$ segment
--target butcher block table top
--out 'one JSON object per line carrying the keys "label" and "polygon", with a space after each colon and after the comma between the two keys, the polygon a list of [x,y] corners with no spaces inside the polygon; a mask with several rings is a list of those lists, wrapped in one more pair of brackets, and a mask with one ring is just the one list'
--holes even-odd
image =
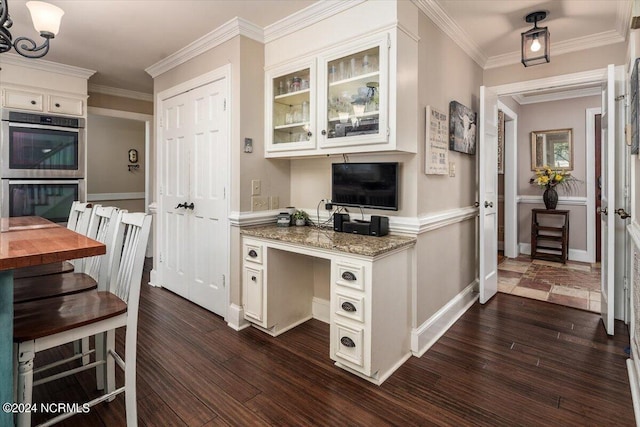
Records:
{"label": "butcher block table top", "polygon": [[38,217],[0,218],[0,270],[8,270],[28,266],[44,264],[105,254],[107,249],[104,244],[91,239],[59,225]]}

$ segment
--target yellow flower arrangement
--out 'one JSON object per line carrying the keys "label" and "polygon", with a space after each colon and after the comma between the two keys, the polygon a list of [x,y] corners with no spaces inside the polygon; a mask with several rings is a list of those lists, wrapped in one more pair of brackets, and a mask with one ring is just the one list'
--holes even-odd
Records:
{"label": "yellow flower arrangement", "polygon": [[572,190],[578,180],[571,176],[570,172],[563,170],[554,170],[547,166],[535,170],[535,176],[530,179],[530,183],[549,189],[557,186],[566,187],[570,190]]}

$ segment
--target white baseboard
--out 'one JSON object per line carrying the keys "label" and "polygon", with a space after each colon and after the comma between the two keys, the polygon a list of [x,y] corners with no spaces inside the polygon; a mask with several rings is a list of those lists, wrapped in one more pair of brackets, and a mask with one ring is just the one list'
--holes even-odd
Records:
{"label": "white baseboard", "polygon": [[[589,263],[595,262],[595,260],[591,258],[586,250],[579,250],[570,248],[568,254],[568,260],[573,261]],[[519,243],[519,250],[520,254],[529,255],[531,254],[531,243]]]}
{"label": "white baseboard", "polygon": [[330,301],[314,297],[312,301],[312,315],[314,319],[321,321],[328,324],[330,323]]}
{"label": "white baseboard", "polygon": [[471,306],[478,298],[478,294],[475,290],[479,282],[475,280],[420,326],[411,332],[411,351],[414,356],[421,357]]}
{"label": "white baseboard", "polygon": [[235,304],[230,304],[227,310],[227,314],[226,319],[228,326],[237,331],[244,329],[250,326],[250,323],[244,319],[243,308]]}
{"label": "white baseboard", "polygon": [[627,364],[627,367],[632,399],[633,408],[636,421],[636,426],[640,426],[640,385],[638,382],[640,377],[637,365],[634,358],[630,358],[626,360]]}

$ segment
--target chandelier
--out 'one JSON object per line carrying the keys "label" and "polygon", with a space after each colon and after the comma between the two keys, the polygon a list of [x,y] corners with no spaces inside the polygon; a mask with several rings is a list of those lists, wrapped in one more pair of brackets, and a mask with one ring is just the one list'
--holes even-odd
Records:
{"label": "chandelier", "polygon": [[58,7],[41,1],[28,1],[26,5],[30,12],[34,27],[45,40],[38,46],[34,40],[26,37],[17,37],[14,41],[9,30],[13,24],[8,11],[8,0],[0,0],[0,53],[8,52],[13,47],[18,54],[28,58],[40,58],[44,56],[48,53],[50,40],[58,33],[61,19],[64,11]]}
{"label": "chandelier", "polygon": [[528,14],[525,18],[525,22],[534,24],[533,28],[521,34],[521,61],[525,67],[550,62],[550,34],[547,27],[538,27],[536,22],[544,20],[547,16],[547,12],[543,11],[539,11]]}

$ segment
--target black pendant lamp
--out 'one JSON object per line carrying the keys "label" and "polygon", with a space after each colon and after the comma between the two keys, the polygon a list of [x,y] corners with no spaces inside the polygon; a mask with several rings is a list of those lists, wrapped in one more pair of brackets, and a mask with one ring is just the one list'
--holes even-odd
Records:
{"label": "black pendant lamp", "polygon": [[550,63],[550,34],[547,27],[538,27],[537,23],[545,19],[548,13],[544,11],[539,11],[528,14],[525,18],[525,22],[534,24],[533,28],[521,34],[521,61],[525,67],[546,63]]}

